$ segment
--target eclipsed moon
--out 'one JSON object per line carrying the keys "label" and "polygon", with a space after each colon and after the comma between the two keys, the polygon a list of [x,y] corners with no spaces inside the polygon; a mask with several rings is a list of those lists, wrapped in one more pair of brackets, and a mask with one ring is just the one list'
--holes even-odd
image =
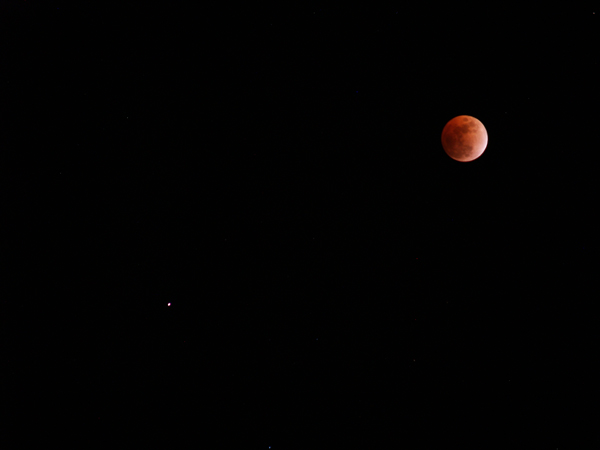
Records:
{"label": "eclipsed moon", "polygon": [[452,159],[462,162],[470,162],[480,157],[486,149],[488,141],[488,137],[486,129],[480,121],[472,116],[462,115],[454,118],[447,123],[442,132],[442,145],[445,151]]}

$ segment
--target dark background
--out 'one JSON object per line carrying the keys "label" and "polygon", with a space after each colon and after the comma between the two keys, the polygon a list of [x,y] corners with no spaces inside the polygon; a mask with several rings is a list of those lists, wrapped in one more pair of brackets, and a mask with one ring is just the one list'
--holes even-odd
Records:
{"label": "dark background", "polygon": [[[125,432],[136,439],[156,435],[206,445],[212,432],[243,443],[235,448],[320,448],[339,441],[415,445],[434,439],[449,443],[476,430],[514,443],[520,433],[555,445],[568,415],[585,409],[595,393],[597,331],[594,293],[595,157],[598,147],[598,15],[587,9],[537,11],[457,7],[329,8],[315,4],[296,8],[238,7],[183,9],[157,2],[117,7],[90,3],[1,1],[0,15],[0,135],[4,285],[0,310],[3,382],[4,410],[18,422],[38,423],[57,416],[82,431],[90,442]],[[463,113],[480,119],[490,135],[487,150],[476,162],[458,164],[445,155],[439,138],[447,121]]]}

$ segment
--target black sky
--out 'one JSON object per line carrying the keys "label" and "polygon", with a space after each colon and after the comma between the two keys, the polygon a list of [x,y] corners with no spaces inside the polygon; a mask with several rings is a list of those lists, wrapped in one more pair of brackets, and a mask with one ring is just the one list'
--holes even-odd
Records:
{"label": "black sky", "polygon": [[[582,408],[578,395],[591,395],[597,344],[594,301],[595,153],[598,147],[598,19],[593,10],[539,11],[419,7],[403,8],[237,8],[184,10],[150,1],[139,7],[74,6],[64,2],[13,2],[1,2],[0,117],[6,275],[13,286],[2,295],[2,335],[7,392],[22,405],[22,384],[41,394],[23,413],[64,410],[104,438],[120,430],[206,444],[211,431],[219,430],[248,448],[323,448],[330,442],[383,442],[410,445],[435,439],[451,442],[473,427],[510,439],[524,431],[535,441],[559,442],[557,427],[568,412]],[[466,165],[449,159],[440,145],[441,130],[452,117],[464,114],[479,118],[488,130],[489,145],[482,157]]]}

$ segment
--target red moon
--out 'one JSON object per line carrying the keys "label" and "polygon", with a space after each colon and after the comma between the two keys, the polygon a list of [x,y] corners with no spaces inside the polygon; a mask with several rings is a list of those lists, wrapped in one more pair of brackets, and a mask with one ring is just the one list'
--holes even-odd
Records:
{"label": "red moon", "polygon": [[487,131],[481,122],[477,119],[470,116],[462,115],[454,118],[447,123],[442,132],[442,145],[446,153],[453,159],[460,162],[470,162],[480,157],[486,149],[488,141]]}

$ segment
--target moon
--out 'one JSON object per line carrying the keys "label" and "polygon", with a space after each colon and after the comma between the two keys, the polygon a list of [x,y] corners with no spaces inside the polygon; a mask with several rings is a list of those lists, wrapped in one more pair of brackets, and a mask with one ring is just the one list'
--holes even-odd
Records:
{"label": "moon", "polygon": [[442,145],[446,153],[453,159],[460,162],[470,162],[480,157],[486,149],[488,141],[488,137],[487,132],[483,124],[477,119],[473,117],[465,115],[461,115],[454,118],[447,123],[442,132]]}

